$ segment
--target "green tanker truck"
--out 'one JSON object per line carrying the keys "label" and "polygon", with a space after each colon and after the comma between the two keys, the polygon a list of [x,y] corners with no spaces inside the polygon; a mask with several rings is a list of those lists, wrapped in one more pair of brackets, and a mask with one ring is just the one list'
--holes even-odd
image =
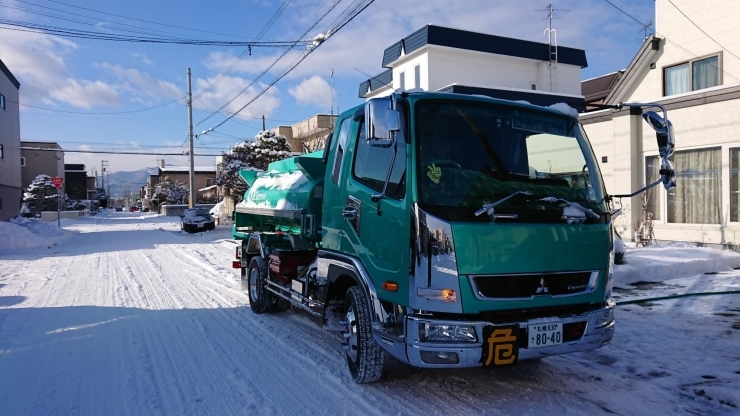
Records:
{"label": "green tanker truck", "polygon": [[[612,288],[614,195],[607,194],[595,157],[575,110],[562,106],[545,107],[479,96],[429,92],[404,93],[374,99],[341,114],[324,150],[272,163],[266,172],[243,171],[239,174],[251,186],[235,210],[233,236],[240,241],[233,267],[241,269],[241,279],[253,313],[270,313],[294,308],[323,320],[324,328],[339,331],[352,378],[358,383],[375,382],[382,376],[384,351],[412,366],[435,368],[506,367],[523,360],[600,348],[612,339],[615,324]],[[663,165],[660,180],[628,196],[660,184],[667,189],[675,186],[673,166],[668,159],[674,148],[672,126],[660,104],[626,104],[636,108],[661,107],[663,116],[648,110],[643,116],[656,131]]]}

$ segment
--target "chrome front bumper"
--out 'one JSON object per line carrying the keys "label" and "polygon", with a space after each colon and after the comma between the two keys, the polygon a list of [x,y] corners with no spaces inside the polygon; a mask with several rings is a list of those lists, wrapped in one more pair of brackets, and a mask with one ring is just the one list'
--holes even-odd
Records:
{"label": "chrome front bumper", "polygon": [[[457,368],[482,366],[481,362],[483,343],[483,327],[488,326],[498,326],[489,322],[481,321],[448,321],[429,319],[419,316],[409,316],[406,320],[406,343],[384,336],[379,332],[374,332],[375,340],[392,355],[400,360],[417,367],[434,368]],[[534,359],[557,355],[591,350],[599,348],[610,341],[614,333],[614,319],[600,326],[596,326],[597,319],[604,313],[614,308],[615,304],[611,301],[607,307],[576,316],[561,318],[563,324],[579,322],[586,322],[586,327],[580,339],[548,347],[530,348],[520,347],[518,351],[520,360]],[[420,326],[427,323],[436,324],[469,325],[475,328],[478,342],[424,342],[420,340]],[[459,361],[455,364],[433,364],[423,361],[421,357],[422,350],[438,353],[456,353]],[[512,322],[500,325],[518,325],[525,330],[528,326],[526,322]]]}

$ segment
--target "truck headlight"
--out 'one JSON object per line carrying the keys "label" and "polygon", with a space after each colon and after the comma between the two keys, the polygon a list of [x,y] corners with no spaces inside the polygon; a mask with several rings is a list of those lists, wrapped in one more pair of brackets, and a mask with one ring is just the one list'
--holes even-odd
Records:
{"label": "truck headlight", "polygon": [[610,255],[607,272],[607,279],[605,287],[604,297],[604,301],[605,301],[611,298],[613,289],[614,261],[614,252],[612,251]]}
{"label": "truck headlight", "polygon": [[608,304],[607,309],[601,312],[597,318],[595,324],[596,328],[602,327],[614,321],[614,310],[615,310],[613,301],[609,301]]}
{"label": "truck headlight", "polygon": [[436,341],[441,342],[477,342],[476,332],[474,326],[466,325],[437,324],[427,323],[420,326],[420,337],[422,341],[432,342]]}

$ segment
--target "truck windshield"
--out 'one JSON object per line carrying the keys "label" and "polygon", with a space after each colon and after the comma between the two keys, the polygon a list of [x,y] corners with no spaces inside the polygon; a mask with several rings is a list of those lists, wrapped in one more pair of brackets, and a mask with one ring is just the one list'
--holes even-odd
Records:
{"label": "truck windshield", "polygon": [[592,152],[579,123],[568,116],[492,104],[448,101],[419,101],[415,107],[415,122],[418,150],[420,203],[429,208],[461,208],[473,212],[490,203],[519,191],[531,193],[531,198],[511,198],[497,207],[496,211],[563,211],[559,205],[535,202],[544,197],[553,197],[581,204],[585,207],[597,210],[603,194],[600,176]]}

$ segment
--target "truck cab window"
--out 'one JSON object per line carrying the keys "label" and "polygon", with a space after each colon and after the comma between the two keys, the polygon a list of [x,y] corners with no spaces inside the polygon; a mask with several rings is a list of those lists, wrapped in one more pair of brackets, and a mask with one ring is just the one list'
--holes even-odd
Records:
{"label": "truck cab window", "polygon": [[351,120],[352,119],[348,118],[342,121],[337,139],[336,153],[332,170],[331,180],[333,184],[338,185],[339,178],[340,176],[344,150],[346,146],[347,138],[349,134]]}
{"label": "truck cab window", "polygon": [[[386,178],[393,152],[393,148],[382,148],[370,146],[366,141],[363,121],[360,125],[356,148],[353,170],[353,177],[360,182],[377,191],[382,191]],[[402,199],[405,194],[406,148],[403,129],[396,136],[397,153],[387,190],[387,196],[396,199]]]}

